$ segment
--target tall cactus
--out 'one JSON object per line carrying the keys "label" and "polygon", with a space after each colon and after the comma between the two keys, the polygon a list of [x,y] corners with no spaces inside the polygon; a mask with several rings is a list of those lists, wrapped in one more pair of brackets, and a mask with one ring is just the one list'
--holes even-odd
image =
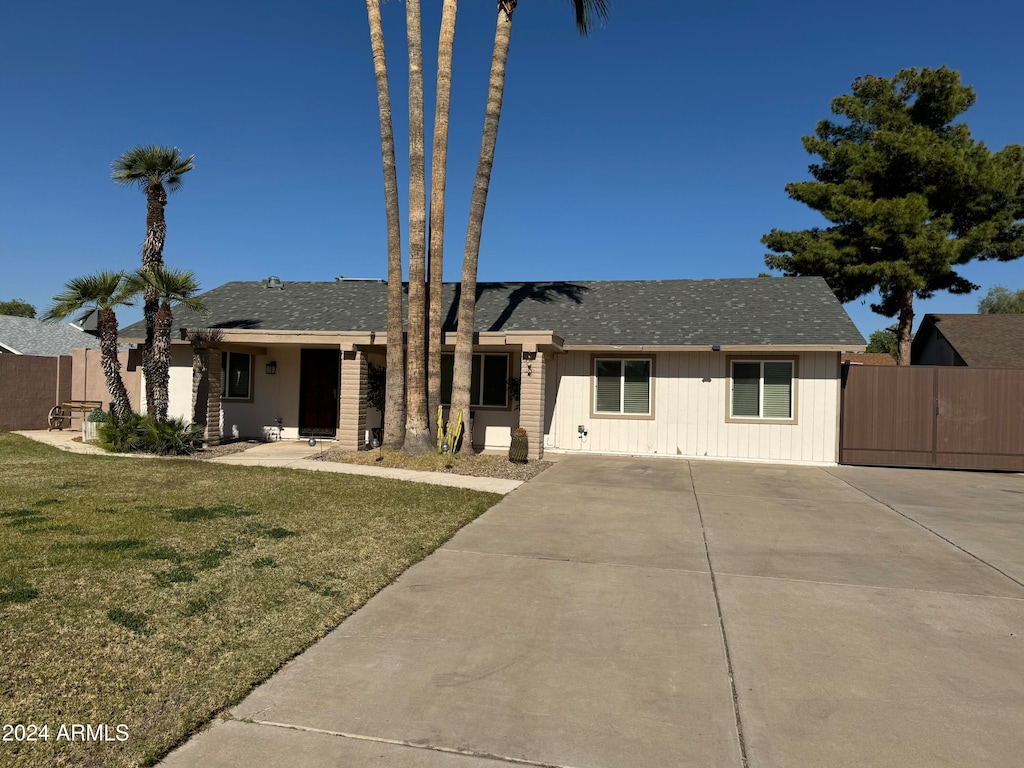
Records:
{"label": "tall cactus", "polygon": [[[462,412],[458,412],[454,422],[450,420],[445,428],[443,420],[443,409],[439,405],[438,412],[437,452],[443,454],[454,456],[458,443],[463,431],[463,427]],[[444,450],[444,444],[447,444],[447,450]]]}

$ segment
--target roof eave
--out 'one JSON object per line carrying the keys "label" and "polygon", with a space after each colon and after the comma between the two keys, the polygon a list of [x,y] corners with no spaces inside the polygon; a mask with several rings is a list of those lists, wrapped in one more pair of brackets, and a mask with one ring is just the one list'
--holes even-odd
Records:
{"label": "roof eave", "polygon": [[[630,345],[595,344],[564,344],[564,351],[605,351],[612,350],[618,352],[741,352],[862,352],[866,350],[866,344],[752,344],[692,345],[652,344]],[[714,346],[719,347],[715,351]]]}
{"label": "roof eave", "polygon": [[[212,344],[334,344],[347,349],[363,346],[381,346],[387,343],[387,332],[367,331],[302,331],[218,328],[219,339],[207,341]],[[564,339],[552,331],[485,331],[474,334],[474,343],[484,346],[522,346],[536,352],[537,348],[561,350],[564,345]],[[178,339],[172,339],[172,344],[185,345],[192,343],[187,339],[190,332],[203,329],[182,328]],[[455,344],[455,333],[446,333],[444,343]],[[122,342],[141,343],[145,340],[121,338]]]}

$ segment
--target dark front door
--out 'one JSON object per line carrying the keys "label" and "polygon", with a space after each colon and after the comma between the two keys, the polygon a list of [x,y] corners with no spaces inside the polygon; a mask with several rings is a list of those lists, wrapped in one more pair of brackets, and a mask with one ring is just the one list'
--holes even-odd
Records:
{"label": "dark front door", "polygon": [[299,436],[310,437],[334,437],[337,429],[339,408],[340,350],[322,349],[302,349],[301,357],[299,420]]}

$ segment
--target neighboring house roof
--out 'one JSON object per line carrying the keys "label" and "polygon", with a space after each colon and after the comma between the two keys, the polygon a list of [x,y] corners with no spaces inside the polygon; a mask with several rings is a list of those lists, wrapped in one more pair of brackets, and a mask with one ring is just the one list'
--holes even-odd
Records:
{"label": "neighboring house roof", "polygon": [[70,324],[44,321],[38,319],[0,315],[0,346],[4,351],[22,355],[49,356],[70,355],[73,348],[99,349],[99,340]]}
{"label": "neighboring house roof", "polygon": [[845,363],[868,365],[896,366],[896,360],[889,353],[845,353],[841,355],[841,361]]}
{"label": "neighboring house roof", "polygon": [[928,340],[934,337],[945,340],[967,366],[986,368],[1024,368],[1024,314],[926,314],[913,340],[911,358],[913,363],[919,358]]}
{"label": "neighboring house roof", "polygon": [[[552,331],[574,345],[741,345],[746,344],[863,346],[865,341],[822,278],[754,278],[705,280],[505,282],[477,284],[476,331]],[[282,291],[268,288],[264,282],[231,282],[209,291],[201,297],[212,312],[205,320],[185,309],[175,309],[174,328],[210,328],[294,331],[386,331],[387,285],[380,281],[343,280],[334,282],[284,282]],[[460,286],[456,282],[443,285],[444,331],[455,331]],[[120,332],[124,339],[142,338],[145,330],[138,322]]]}

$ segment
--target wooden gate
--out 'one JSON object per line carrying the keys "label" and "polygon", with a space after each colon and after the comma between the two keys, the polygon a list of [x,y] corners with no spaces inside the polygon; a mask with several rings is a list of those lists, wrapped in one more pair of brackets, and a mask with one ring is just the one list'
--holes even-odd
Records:
{"label": "wooden gate", "polygon": [[1024,471],[1024,369],[973,369],[965,367],[903,366],[899,367],[844,365],[842,379],[842,409],[840,431],[840,463],[847,464]]}

